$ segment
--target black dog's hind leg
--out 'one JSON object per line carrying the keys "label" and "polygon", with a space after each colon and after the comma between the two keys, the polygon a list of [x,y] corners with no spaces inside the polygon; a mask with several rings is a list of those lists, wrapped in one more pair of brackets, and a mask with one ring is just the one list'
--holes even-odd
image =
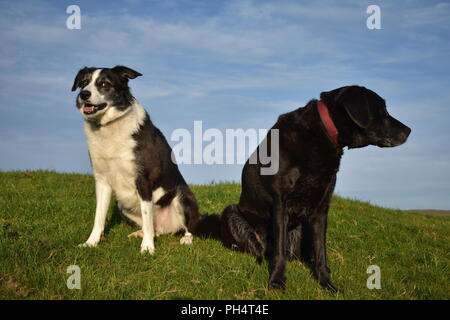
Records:
{"label": "black dog's hind leg", "polygon": [[256,256],[259,263],[262,262],[266,248],[265,239],[255,231],[255,229],[249,224],[236,205],[231,205],[226,208],[222,214],[222,240],[225,245],[229,247],[237,246],[240,250],[249,252]]}

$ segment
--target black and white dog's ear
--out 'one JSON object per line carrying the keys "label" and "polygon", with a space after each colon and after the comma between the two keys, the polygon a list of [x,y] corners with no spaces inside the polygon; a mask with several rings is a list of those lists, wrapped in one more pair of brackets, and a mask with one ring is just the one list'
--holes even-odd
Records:
{"label": "black and white dog's ear", "polygon": [[343,105],[347,113],[354,123],[356,123],[359,127],[363,128],[367,128],[371,121],[371,117],[369,104],[367,100],[367,89],[363,87],[357,86],[350,86],[341,88],[335,98],[335,102]]}
{"label": "black and white dog's ear", "polygon": [[142,74],[134,70],[127,67],[118,65],[111,69],[115,72],[117,73],[122,77],[128,79],[133,79],[137,77],[142,76]]}
{"label": "black and white dog's ear", "polygon": [[75,78],[71,91],[75,91],[77,88],[81,87],[80,82],[81,84],[82,78],[83,76],[88,69],[89,68],[85,67],[82,70],[81,68]]}

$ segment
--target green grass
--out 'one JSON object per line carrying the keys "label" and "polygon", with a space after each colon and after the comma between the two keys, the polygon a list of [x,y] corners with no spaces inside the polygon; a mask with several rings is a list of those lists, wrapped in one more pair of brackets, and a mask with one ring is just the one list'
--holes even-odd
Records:
{"label": "green grass", "polygon": [[[450,217],[416,214],[376,207],[366,203],[334,197],[329,215],[328,249],[329,263],[334,283],[344,291],[338,294],[333,294],[321,289],[311,275],[311,270],[298,262],[289,262],[287,268],[287,288],[284,292],[267,290],[268,264],[258,265],[252,256],[225,248],[218,241],[194,238],[193,246],[179,245],[179,237],[168,235],[157,238],[155,256],[141,255],[139,251],[140,239],[130,239],[126,236],[134,230],[123,223],[112,205],[104,239],[97,248],[80,248],[76,245],[86,240],[91,230],[95,206],[94,181],[93,176],[39,171],[25,172],[0,172],[0,299],[177,299],[182,298],[205,299],[449,299],[449,253]],[[202,211],[218,213],[228,204],[237,202],[240,191],[239,184],[220,184],[208,186],[192,186]],[[66,287],[67,269],[71,264],[81,267],[81,290],[70,290]],[[368,266],[374,264],[381,268],[381,290],[369,290],[366,286]]]}

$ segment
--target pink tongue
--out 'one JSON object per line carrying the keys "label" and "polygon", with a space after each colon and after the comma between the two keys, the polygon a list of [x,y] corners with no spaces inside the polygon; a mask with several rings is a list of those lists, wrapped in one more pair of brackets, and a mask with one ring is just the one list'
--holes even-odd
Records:
{"label": "pink tongue", "polygon": [[91,106],[87,107],[89,106],[84,106],[83,110],[86,112],[92,112],[94,110],[94,106]]}

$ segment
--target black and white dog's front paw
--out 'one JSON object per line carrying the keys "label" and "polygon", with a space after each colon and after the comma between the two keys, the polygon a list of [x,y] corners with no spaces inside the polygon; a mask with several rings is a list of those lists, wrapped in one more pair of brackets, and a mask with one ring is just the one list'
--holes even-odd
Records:
{"label": "black and white dog's front paw", "polygon": [[141,254],[148,254],[146,253],[153,255],[155,250],[153,238],[152,240],[143,238],[144,239],[141,244],[141,251],[140,249]]}
{"label": "black and white dog's front paw", "polygon": [[87,240],[87,241],[78,245],[78,247],[96,247],[98,245],[99,241]]}

